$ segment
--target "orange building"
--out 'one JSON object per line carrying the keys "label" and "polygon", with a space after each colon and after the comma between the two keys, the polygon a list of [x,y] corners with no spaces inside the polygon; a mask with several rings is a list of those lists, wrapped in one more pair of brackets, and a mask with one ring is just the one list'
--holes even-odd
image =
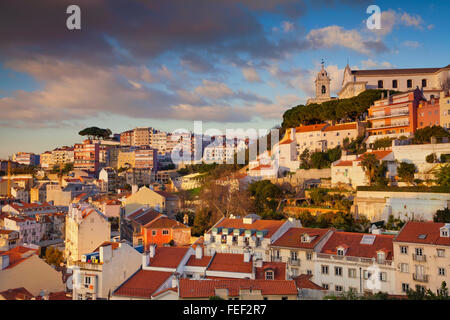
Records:
{"label": "orange building", "polygon": [[388,135],[395,134],[399,136],[403,134],[407,135],[414,133],[417,128],[417,109],[420,103],[425,100],[422,92],[418,89],[404,93],[393,95],[386,98],[375,101],[374,105],[369,108],[368,113],[369,126],[368,126],[367,131],[370,136],[377,135]]}
{"label": "orange building", "polygon": [[143,226],[144,243],[146,251],[149,248],[150,244],[165,245],[173,240],[175,245],[179,246],[186,245],[190,244],[191,233],[191,229],[185,225],[175,220],[167,218],[166,216],[161,216],[154,220]]}
{"label": "orange building", "polygon": [[417,130],[428,126],[440,125],[440,109],[439,98],[432,98],[428,101],[421,101],[418,106],[417,111]]}

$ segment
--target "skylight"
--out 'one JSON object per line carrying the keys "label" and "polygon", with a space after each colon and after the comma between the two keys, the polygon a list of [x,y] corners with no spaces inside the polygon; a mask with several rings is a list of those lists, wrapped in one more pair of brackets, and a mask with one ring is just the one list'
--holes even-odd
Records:
{"label": "skylight", "polygon": [[420,239],[425,239],[427,235],[425,234],[421,234],[417,237]]}
{"label": "skylight", "polygon": [[375,235],[363,235],[362,239],[361,240],[360,244],[364,244],[371,245],[373,244],[376,237]]}

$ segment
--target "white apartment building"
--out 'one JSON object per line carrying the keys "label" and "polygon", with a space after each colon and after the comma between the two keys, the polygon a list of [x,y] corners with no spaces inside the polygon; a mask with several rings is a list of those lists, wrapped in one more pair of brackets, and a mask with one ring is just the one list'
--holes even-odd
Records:
{"label": "white apartment building", "polygon": [[18,245],[29,244],[33,243],[34,244],[40,242],[42,238],[45,233],[45,225],[39,222],[33,217],[22,215],[12,215],[4,218],[4,228],[8,230],[14,230],[19,232],[19,239],[17,243]]}
{"label": "white apartment building", "polygon": [[137,271],[141,267],[142,259],[142,255],[134,248],[124,242],[106,242],[102,244],[91,253],[81,255],[81,260],[75,261],[71,268],[73,271],[73,300],[85,300],[90,299],[94,300],[101,299],[108,299],[115,288],[125,281]]}
{"label": "white apartment building", "polygon": [[368,234],[345,232],[339,232],[335,231],[331,236],[319,252],[313,254],[314,265],[313,276],[312,280],[327,290],[338,294],[352,290],[358,294],[384,292],[390,294],[395,294],[395,277],[397,268],[393,261],[394,254],[392,241],[393,235]]}

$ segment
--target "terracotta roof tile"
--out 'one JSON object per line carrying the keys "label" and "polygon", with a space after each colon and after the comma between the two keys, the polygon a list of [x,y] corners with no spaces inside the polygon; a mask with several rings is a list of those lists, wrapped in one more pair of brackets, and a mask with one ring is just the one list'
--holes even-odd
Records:
{"label": "terracotta roof tile", "polygon": [[34,297],[33,296],[30,292],[23,287],[19,287],[21,288],[10,289],[0,292],[0,296],[1,296],[6,300],[30,300]]}
{"label": "terracotta roof tile", "polygon": [[357,158],[356,161],[361,161],[363,157],[367,154],[374,154],[378,160],[382,160],[383,159],[393,151],[390,150],[379,150],[375,151],[367,152]]}
{"label": "terracotta roof tile", "polygon": [[343,160],[341,161],[335,165],[334,164],[335,168],[337,166],[351,166],[353,165],[353,161],[351,160]]}
{"label": "terracotta roof tile", "polygon": [[192,255],[191,256],[186,264],[186,266],[199,267],[207,267],[211,261],[213,257],[211,256],[209,256],[203,255],[201,259],[197,259],[195,255],[196,254]]}
{"label": "terracotta roof tile", "polygon": [[150,298],[153,293],[161,287],[161,285],[165,282],[172,276],[172,272],[166,272],[146,270],[140,270],[138,271],[122,284],[112,295],[119,296],[133,297],[146,298]]}
{"label": "terracotta roof tile", "polygon": [[244,262],[244,254],[222,253],[216,253],[210,265],[207,270],[212,271],[236,272],[241,273],[252,273],[253,267],[253,263],[251,259],[249,262]]}
{"label": "terracotta roof tile", "polygon": [[255,277],[255,279],[265,280],[266,272],[270,270],[274,271],[274,279],[272,280],[286,280],[286,263],[284,262],[263,262],[263,263],[262,267],[260,267],[256,268]]}
{"label": "terracotta roof tile", "polygon": [[[443,223],[428,222],[424,222],[408,221],[395,238],[394,241],[399,242],[407,242],[429,244],[450,246],[450,237],[440,237],[440,228],[446,225]],[[419,238],[420,235],[427,235],[423,240]]]}
{"label": "terracotta roof tile", "polygon": [[239,289],[246,289],[261,290],[262,295],[297,295],[298,292],[296,287],[294,281],[282,280],[254,280],[244,279],[222,280],[197,280],[181,279],[179,282],[179,296],[182,298],[207,298],[215,295],[215,289],[217,288],[228,289],[228,295],[231,297],[235,297],[239,296]]}
{"label": "terracotta roof tile", "polygon": [[348,130],[353,130],[357,129],[357,127],[356,123],[346,123],[342,124],[339,124],[331,126],[326,127],[323,131],[326,132],[331,131]]}
{"label": "terracotta roof tile", "polygon": [[190,229],[189,227],[175,220],[165,217],[161,217],[153,220],[148,223],[149,224],[144,225],[144,228],[150,229],[157,228],[164,228],[179,229],[181,228],[186,229]]}
{"label": "terracotta roof tile", "polygon": [[302,133],[309,132],[320,131],[328,124],[324,123],[326,124],[317,124],[304,126],[296,127],[296,133]]}
{"label": "terracotta roof tile", "polygon": [[[311,249],[315,247],[316,245],[330,229],[308,228],[291,228],[286,232],[279,238],[273,243],[273,246],[285,247],[300,248]],[[301,235],[307,234],[311,237],[315,236],[311,242],[307,243],[301,241]]]}
{"label": "terracotta roof tile", "polygon": [[370,234],[347,232],[334,232],[322,248],[321,253],[330,254],[337,254],[337,247],[342,246],[347,246],[348,248],[345,254],[347,256],[369,258],[377,258],[377,252],[384,249],[387,253],[386,260],[392,260],[393,256],[393,235],[369,235],[375,237],[373,244],[361,244],[361,241],[364,235],[368,235]]}
{"label": "terracotta roof tile", "polygon": [[39,254],[37,249],[33,249],[21,246],[17,246],[17,247],[7,251],[0,252],[0,255],[8,255],[9,257],[9,264],[7,268],[6,269],[15,267],[17,265],[22,262],[26,260],[35,254]]}
{"label": "terracotta roof tile", "polygon": [[154,267],[158,267],[175,268],[179,265],[189,248],[190,247],[156,247],[155,252],[155,256],[152,258],[150,258],[150,266]]}
{"label": "terracotta roof tile", "polygon": [[[244,224],[242,219],[235,219],[225,218],[215,225],[215,227],[230,228],[243,229],[247,230],[248,229],[254,229],[259,231],[266,230],[269,232],[263,237],[270,238],[286,221],[278,220],[262,220],[262,219],[254,221],[252,224]],[[211,231],[207,232],[210,233]]]}
{"label": "terracotta roof tile", "polygon": [[303,274],[296,277],[292,279],[295,281],[297,288],[302,289],[309,289],[320,290],[324,290],[323,288],[310,280],[312,277],[312,275]]}

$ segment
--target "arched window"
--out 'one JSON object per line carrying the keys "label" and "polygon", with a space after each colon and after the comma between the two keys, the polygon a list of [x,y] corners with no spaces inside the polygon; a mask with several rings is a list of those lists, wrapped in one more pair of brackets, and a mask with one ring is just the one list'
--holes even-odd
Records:
{"label": "arched window", "polygon": [[398,88],[398,84],[397,80],[393,80],[392,85],[393,88]]}
{"label": "arched window", "polygon": [[422,79],[422,87],[427,87],[427,79]]}
{"label": "arched window", "polygon": [[383,80],[379,80],[378,83],[378,88],[381,88],[379,89],[383,88]]}
{"label": "arched window", "polygon": [[326,92],[326,88],[323,84],[322,89],[322,94],[325,94]]}
{"label": "arched window", "polygon": [[412,81],[413,80],[409,79],[407,81],[407,88],[412,88]]}

